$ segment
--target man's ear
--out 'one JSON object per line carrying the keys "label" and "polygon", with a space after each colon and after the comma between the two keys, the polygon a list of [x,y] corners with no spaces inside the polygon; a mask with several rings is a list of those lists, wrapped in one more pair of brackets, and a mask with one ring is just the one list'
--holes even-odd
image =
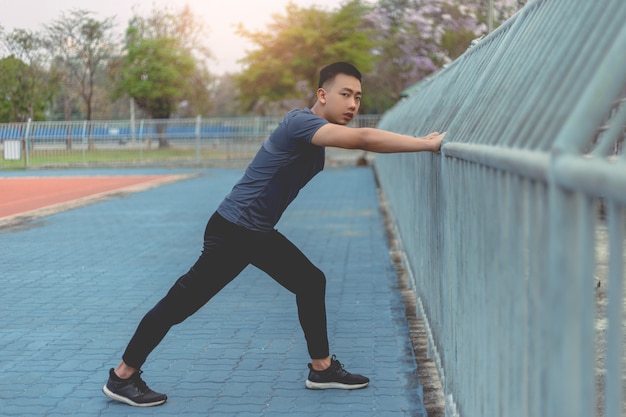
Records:
{"label": "man's ear", "polygon": [[317,100],[323,104],[327,103],[326,102],[326,94],[327,94],[324,88],[318,88],[317,93]]}

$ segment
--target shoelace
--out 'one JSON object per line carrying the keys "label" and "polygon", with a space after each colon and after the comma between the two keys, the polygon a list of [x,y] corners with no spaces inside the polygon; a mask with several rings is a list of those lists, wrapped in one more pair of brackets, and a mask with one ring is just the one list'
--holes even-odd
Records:
{"label": "shoelace", "polygon": [[337,372],[342,376],[344,376],[349,373],[344,369],[344,368],[343,364],[339,361],[337,360],[335,355],[334,354],[331,358],[331,368],[333,367],[337,369]]}
{"label": "shoelace", "polygon": [[140,370],[133,374],[131,378],[141,393],[145,393],[148,389],[148,387],[145,381],[141,378],[141,374],[144,372]]}

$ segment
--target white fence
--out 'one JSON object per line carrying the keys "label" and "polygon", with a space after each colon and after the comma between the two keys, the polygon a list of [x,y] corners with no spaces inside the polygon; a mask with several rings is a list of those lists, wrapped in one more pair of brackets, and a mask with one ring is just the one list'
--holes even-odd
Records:
{"label": "white fence", "polygon": [[[238,165],[247,163],[254,155],[262,142],[283,118],[276,117],[214,118],[204,119],[199,117],[194,119],[89,121],[36,122],[0,124],[0,149],[4,158],[0,163],[0,168],[29,168],[107,165],[183,164],[206,165]],[[379,119],[378,115],[360,115],[353,121],[352,126],[375,126]],[[358,156],[354,153],[329,150],[329,159],[340,161],[347,159],[357,160]]]}

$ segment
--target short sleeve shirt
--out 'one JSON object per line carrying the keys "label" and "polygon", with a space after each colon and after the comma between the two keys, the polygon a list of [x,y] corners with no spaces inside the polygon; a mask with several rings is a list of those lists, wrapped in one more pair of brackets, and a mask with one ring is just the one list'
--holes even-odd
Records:
{"label": "short sleeve shirt", "polygon": [[313,113],[309,108],[289,112],[270,136],[266,139],[240,179],[220,205],[217,210],[220,215],[231,222],[253,231],[268,231],[272,230],[289,204],[293,201],[300,191],[315,175],[324,169],[325,149],[311,143],[312,138],[319,128],[329,122]]}

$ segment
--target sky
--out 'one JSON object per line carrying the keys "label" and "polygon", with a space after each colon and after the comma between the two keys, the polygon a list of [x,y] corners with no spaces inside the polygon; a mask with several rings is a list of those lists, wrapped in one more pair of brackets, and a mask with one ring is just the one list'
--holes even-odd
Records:
{"label": "sky", "polygon": [[[172,11],[178,11],[187,3],[196,15],[201,18],[208,30],[209,35],[207,43],[215,59],[210,64],[211,71],[215,74],[239,71],[240,67],[237,62],[252,45],[235,33],[237,24],[241,23],[247,30],[263,30],[266,25],[274,20],[272,16],[277,13],[283,15],[290,0],[128,0],[28,0],[24,3],[13,0],[0,0],[0,24],[7,32],[15,28],[34,30],[42,30],[44,26],[60,18],[62,12],[66,13],[73,9],[81,9],[93,12],[93,17],[98,20],[116,16],[116,28],[123,33],[135,7],[141,16],[149,16],[154,6],[167,5]],[[339,0],[291,0],[300,7],[317,6],[326,10],[337,10],[343,2]]]}

